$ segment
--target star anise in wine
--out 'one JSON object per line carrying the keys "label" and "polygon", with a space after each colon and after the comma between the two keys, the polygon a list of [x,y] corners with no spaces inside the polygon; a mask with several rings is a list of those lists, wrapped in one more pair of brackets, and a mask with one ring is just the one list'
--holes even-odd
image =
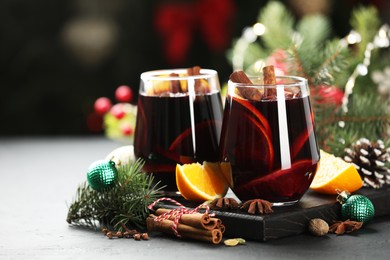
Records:
{"label": "star anise in wine", "polygon": [[248,213],[253,214],[268,214],[273,212],[272,208],[273,204],[270,202],[266,200],[258,199],[255,199],[246,201],[244,203],[243,202],[240,208],[246,210]]}
{"label": "star anise in wine", "polygon": [[211,200],[210,207],[213,209],[238,209],[239,207],[239,203],[233,198],[217,198],[212,201]]}
{"label": "star anise in wine", "polygon": [[343,221],[337,221],[333,224],[330,226],[329,231],[330,233],[334,233],[338,235],[341,235],[345,233],[350,233],[354,231],[358,230],[362,227],[363,223],[363,222],[352,221],[348,219],[349,220]]}

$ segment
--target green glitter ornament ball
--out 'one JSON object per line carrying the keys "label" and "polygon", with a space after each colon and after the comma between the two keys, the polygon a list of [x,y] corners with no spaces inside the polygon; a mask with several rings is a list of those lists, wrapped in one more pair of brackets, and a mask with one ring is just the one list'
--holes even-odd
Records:
{"label": "green glitter ornament ball", "polygon": [[362,195],[352,195],[345,193],[340,193],[338,200],[342,204],[341,209],[341,216],[343,220],[349,219],[353,221],[363,222],[365,224],[372,220],[375,214],[374,206],[370,200],[366,197]]}
{"label": "green glitter ornament ball", "polygon": [[92,189],[99,191],[107,190],[113,187],[114,186],[118,176],[118,172],[113,161],[101,160],[93,162],[90,166],[89,166],[87,174],[87,179],[89,184]]}

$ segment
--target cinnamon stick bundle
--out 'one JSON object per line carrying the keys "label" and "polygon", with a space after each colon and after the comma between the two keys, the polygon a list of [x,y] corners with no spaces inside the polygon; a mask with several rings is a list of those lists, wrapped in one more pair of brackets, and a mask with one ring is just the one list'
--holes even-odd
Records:
{"label": "cinnamon stick bundle", "polygon": [[[209,230],[205,229],[198,228],[185,224],[179,223],[177,226],[177,230],[182,237],[185,238],[193,239],[201,241],[209,242],[215,244],[219,244],[222,240],[222,231],[217,228]],[[156,216],[151,214],[146,220],[147,228],[149,232],[158,231],[156,232],[161,232],[169,234],[174,234],[172,227],[175,223],[173,221],[168,219],[160,221],[154,221]]]}
{"label": "cinnamon stick bundle", "polygon": [[[209,230],[215,229],[222,225],[222,223],[220,219],[211,217],[207,214],[196,213],[192,214],[183,214],[180,219],[179,223],[202,229]],[[155,214],[158,216],[168,212],[172,210],[162,208],[160,208],[156,210]],[[170,216],[169,218],[170,220],[174,220],[175,216]]]}
{"label": "cinnamon stick bundle", "polygon": [[276,79],[273,65],[263,67],[263,81],[264,85],[269,85],[265,86],[263,91],[259,89],[249,87],[245,87],[245,85],[249,86],[253,84],[246,74],[242,71],[236,71],[231,74],[229,79],[235,83],[241,83],[246,84],[240,88],[240,86],[236,88],[238,91],[240,96],[247,99],[252,100],[259,101],[263,99],[267,99],[271,98],[276,97],[276,89],[271,86],[276,84]]}

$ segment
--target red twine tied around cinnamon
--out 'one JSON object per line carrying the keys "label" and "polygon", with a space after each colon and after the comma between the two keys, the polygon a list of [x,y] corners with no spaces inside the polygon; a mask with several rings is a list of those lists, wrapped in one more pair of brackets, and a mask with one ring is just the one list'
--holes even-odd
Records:
{"label": "red twine tied around cinnamon", "polygon": [[158,199],[148,206],[149,209],[152,210],[154,206],[158,203],[162,201],[168,201],[178,206],[179,206],[179,208],[173,209],[161,215],[154,218],[154,222],[158,222],[169,219],[169,218],[174,217],[172,228],[174,232],[175,236],[180,237],[182,237],[181,236],[177,230],[177,227],[179,223],[181,216],[185,214],[192,214],[199,213],[198,211],[201,209],[205,209],[204,215],[205,214],[209,214],[210,216],[214,216],[215,214],[214,213],[210,214],[209,213],[210,209],[208,205],[204,204],[202,204],[193,209],[188,209],[183,205],[175,200],[174,200],[170,198],[163,197],[163,198]]}

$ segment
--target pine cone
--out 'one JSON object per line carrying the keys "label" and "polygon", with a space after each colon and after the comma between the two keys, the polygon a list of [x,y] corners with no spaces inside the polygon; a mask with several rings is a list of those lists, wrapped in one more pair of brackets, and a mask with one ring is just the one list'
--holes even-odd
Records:
{"label": "pine cone", "polygon": [[382,140],[378,140],[377,142],[372,142],[366,138],[362,138],[352,144],[351,148],[346,148],[345,150],[346,156],[345,154],[344,160],[354,164],[363,180],[364,185],[365,187],[380,188],[385,184],[390,184],[390,169],[386,168],[386,163],[390,161],[390,148],[386,149],[384,144]]}

